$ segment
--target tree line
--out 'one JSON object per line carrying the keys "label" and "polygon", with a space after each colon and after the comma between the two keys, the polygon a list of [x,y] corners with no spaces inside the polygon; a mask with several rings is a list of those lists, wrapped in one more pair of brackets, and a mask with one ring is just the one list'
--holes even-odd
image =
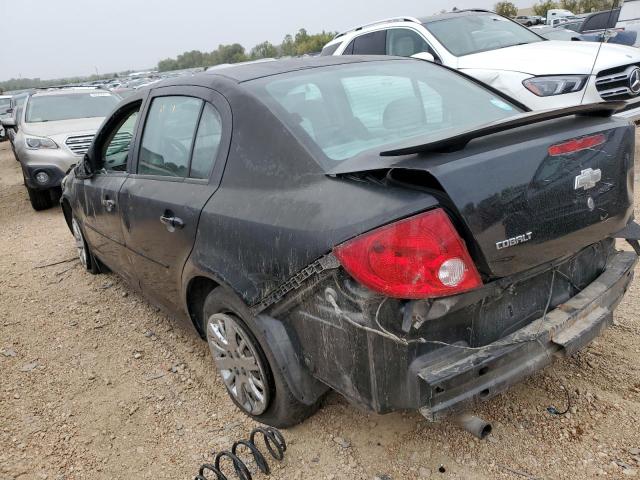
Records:
{"label": "tree line", "polygon": [[[565,9],[577,14],[584,13],[588,13],[606,10],[619,6],[619,0],[538,0],[533,7],[534,13],[545,18],[549,9]],[[518,14],[518,9],[514,3],[510,1],[501,1],[495,4],[494,9],[499,14],[510,17],[514,17]]]}
{"label": "tree line", "polygon": [[[266,41],[254,46],[248,51],[239,43],[218,46],[218,48],[210,52],[203,52],[196,50],[185,52],[175,58],[168,58],[160,61],[157,66],[158,70],[162,72],[189,68],[213,66],[218,64],[233,63],[264,58],[287,56],[297,56],[321,51],[324,45],[334,37],[335,33],[322,31],[316,34],[309,34],[305,29],[301,29],[294,35],[286,35],[278,46]],[[0,82],[0,92],[26,89],[43,88],[55,85],[62,85],[75,83],[90,82],[103,79],[118,78],[118,73],[106,73],[108,74],[79,77],[52,79],[26,78],[12,79]],[[121,76],[131,72],[130,70],[125,72],[118,72]]]}
{"label": "tree line", "polygon": [[280,45],[274,45],[267,40],[256,45],[248,51],[239,43],[220,45],[214,50],[210,52],[205,52],[194,50],[182,53],[175,58],[169,58],[162,60],[158,63],[157,69],[161,72],[199,67],[205,67],[229,63],[236,63],[249,60],[286,56],[297,56],[321,51],[322,47],[334,37],[335,33],[322,31],[316,34],[310,34],[304,29],[300,29],[294,36],[287,34]]}

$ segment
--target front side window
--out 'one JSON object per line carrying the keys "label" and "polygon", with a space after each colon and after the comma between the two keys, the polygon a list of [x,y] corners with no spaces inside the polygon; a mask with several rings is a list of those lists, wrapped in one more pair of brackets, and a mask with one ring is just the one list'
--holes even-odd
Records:
{"label": "front side window", "polygon": [[26,105],[25,122],[30,123],[58,121],[65,120],[85,118],[104,117],[108,115],[119,102],[119,98],[108,92],[89,91],[80,93],[57,93],[49,95],[32,96]]}
{"label": "front side window", "polygon": [[103,167],[108,171],[126,171],[129,151],[134,134],[140,106],[138,103],[127,115],[126,114],[114,128],[104,145],[103,154]]}
{"label": "front side window", "polygon": [[140,149],[138,170],[138,174],[179,177],[184,177],[188,176],[191,149],[202,107],[203,101],[192,97],[180,96],[155,97],[148,112]]}
{"label": "front side window", "polygon": [[273,110],[301,141],[320,151],[317,160],[329,169],[335,164],[370,150],[377,152],[408,142],[424,143],[443,139],[521,113],[515,105],[463,76],[428,62],[409,60],[394,60],[379,62],[367,62],[316,69],[312,73],[299,71],[247,82],[250,89]]}
{"label": "front side window", "polygon": [[423,37],[413,30],[404,28],[388,29],[386,41],[386,54],[396,56],[410,57],[415,54],[425,52],[431,53],[432,50]]}
{"label": "front side window", "polygon": [[542,41],[544,40],[527,28],[517,23],[495,14],[479,14],[463,15],[441,20],[437,20],[424,24],[425,28],[450,52],[456,56],[461,56],[518,45]]}

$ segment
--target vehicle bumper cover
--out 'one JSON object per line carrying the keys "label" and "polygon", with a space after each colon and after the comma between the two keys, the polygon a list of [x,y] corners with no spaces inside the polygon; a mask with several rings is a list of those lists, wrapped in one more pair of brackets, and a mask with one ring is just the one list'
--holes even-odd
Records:
{"label": "vehicle bumper cover", "polygon": [[[57,187],[59,187],[66,173],[56,165],[46,164],[30,164],[26,165],[23,165],[23,170],[26,184],[29,188],[41,190],[45,190]],[[49,181],[45,184],[41,184],[35,180],[35,175],[40,172],[46,172],[49,176]]]}
{"label": "vehicle bumper cover", "polygon": [[606,270],[578,294],[528,325],[512,334],[482,348],[470,350],[446,346],[447,351],[437,363],[418,369],[417,376],[432,393],[427,404],[421,407],[420,411],[427,419],[436,420],[454,411],[464,410],[478,401],[485,400],[503,391],[551,363],[554,358],[572,355],[595,339],[612,321],[613,311],[628,288],[633,276],[633,270],[638,258],[633,252],[616,252],[607,264]]}

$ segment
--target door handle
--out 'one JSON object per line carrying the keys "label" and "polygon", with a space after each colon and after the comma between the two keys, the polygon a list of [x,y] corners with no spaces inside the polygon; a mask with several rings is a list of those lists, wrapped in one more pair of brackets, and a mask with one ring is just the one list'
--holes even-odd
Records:
{"label": "door handle", "polygon": [[166,226],[168,231],[172,232],[178,229],[182,229],[185,225],[182,219],[178,217],[173,216],[169,216],[165,213],[160,218],[160,222]]}
{"label": "door handle", "polygon": [[105,208],[107,212],[111,212],[114,208],[116,204],[114,200],[107,198],[106,198],[102,200],[102,204],[104,208]]}

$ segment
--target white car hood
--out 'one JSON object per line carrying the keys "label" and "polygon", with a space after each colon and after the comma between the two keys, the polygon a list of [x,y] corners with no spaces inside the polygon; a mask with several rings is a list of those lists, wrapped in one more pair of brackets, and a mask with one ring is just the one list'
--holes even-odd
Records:
{"label": "white car hood", "polygon": [[[518,72],[534,75],[574,74],[590,74],[600,45],[596,42],[570,41],[554,41],[550,40],[504,48],[458,57],[458,69],[500,70]],[[640,62],[640,50],[632,47],[605,43],[601,46],[594,72],[613,67]]]}

